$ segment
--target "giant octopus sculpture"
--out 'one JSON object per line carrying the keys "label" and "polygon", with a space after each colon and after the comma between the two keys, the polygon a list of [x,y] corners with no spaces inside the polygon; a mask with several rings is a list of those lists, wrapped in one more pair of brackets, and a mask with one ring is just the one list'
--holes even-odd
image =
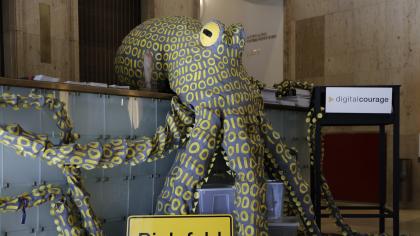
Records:
{"label": "giant octopus sculpture", "polygon": [[[135,165],[163,158],[169,150],[179,149],[156,206],[156,214],[195,214],[198,196],[197,190],[206,182],[216,157],[223,156],[235,179],[235,198],[234,215],[237,235],[268,235],[265,199],[265,176],[274,176],[285,184],[294,211],[299,217],[308,235],[322,235],[316,224],[308,186],[300,173],[294,154],[282,141],[279,133],[275,131],[265,117],[259,83],[247,74],[242,62],[245,39],[243,28],[238,24],[226,27],[216,19],[203,26],[197,20],[185,17],[168,17],[149,20],[138,26],[127,35],[117,53],[115,70],[119,79],[134,86],[139,85],[139,79],[144,81],[143,60],[145,54],[153,56],[152,82],[159,84],[166,80],[177,95],[171,100],[171,110],[167,116],[165,125],[158,128],[154,137],[144,137],[136,140],[116,139],[104,144],[95,141],[84,144],[76,143],[78,136],[74,134],[62,102],[50,96],[45,97],[32,92],[28,97],[4,93],[0,100],[0,104],[18,109],[31,107],[52,109],[58,126],[63,132],[61,143],[53,144],[46,136],[23,130],[19,125],[0,126],[0,142],[15,149],[23,156],[42,159],[61,168],[69,184],[68,192],[64,192],[57,186],[43,185],[30,192],[11,198],[0,199],[0,211],[14,211],[52,201],[51,213],[56,217],[58,235],[103,235],[100,221],[95,215],[89,203],[89,195],[82,186],[80,174],[81,169],[108,168],[124,164]],[[354,234],[339,218],[338,224],[346,235]],[[339,212],[333,216],[339,217]]]}

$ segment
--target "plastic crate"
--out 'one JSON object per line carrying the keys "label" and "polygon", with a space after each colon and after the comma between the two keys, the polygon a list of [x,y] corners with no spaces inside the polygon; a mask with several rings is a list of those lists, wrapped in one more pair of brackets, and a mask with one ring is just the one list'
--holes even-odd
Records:
{"label": "plastic crate", "polygon": [[283,201],[284,191],[284,187],[283,183],[271,181],[269,181],[266,186],[267,186],[266,196],[267,214],[267,219],[270,220],[277,220],[282,218]]}
{"label": "plastic crate", "polygon": [[[209,187],[201,189],[198,189],[199,195],[199,214],[232,214],[234,206],[235,191],[232,186],[226,186],[214,185],[213,187]],[[282,218],[282,214],[284,187],[282,183],[278,182],[269,181],[266,186],[267,190],[266,194],[267,216],[268,220],[277,220]]]}
{"label": "plastic crate", "polygon": [[277,220],[269,221],[268,224],[269,232],[269,236],[296,236],[298,231],[299,223],[298,219],[295,217],[282,217],[281,219]]}
{"label": "plastic crate", "polygon": [[210,188],[198,189],[199,195],[199,214],[232,214],[234,206],[234,200],[235,190],[231,187],[225,187],[221,188],[220,187],[216,188]]}

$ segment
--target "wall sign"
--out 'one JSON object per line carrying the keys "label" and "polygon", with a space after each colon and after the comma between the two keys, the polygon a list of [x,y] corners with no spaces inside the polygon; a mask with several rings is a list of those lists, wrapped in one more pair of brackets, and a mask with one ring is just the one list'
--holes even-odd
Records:
{"label": "wall sign", "polygon": [[127,236],[233,236],[233,221],[231,215],[180,215],[176,216],[172,215],[164,216],[152,216],[130,216],[128,219],[127,232]]}
{"label": "wall sign", "polygon": [[325,103],[327,113],[358,113],[381,114],[390,114],[392,111],[392,88],[366,87],[326,87],[326,99]]}

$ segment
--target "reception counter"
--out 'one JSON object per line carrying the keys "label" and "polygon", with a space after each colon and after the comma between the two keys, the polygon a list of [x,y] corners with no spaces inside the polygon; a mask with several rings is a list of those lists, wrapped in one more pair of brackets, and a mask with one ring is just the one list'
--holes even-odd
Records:
{"label": "reception counter", "polygon": [[[103,142],[116,137],[124,137],[128,139],[135,139],[142,136],[151,136],[159,125],[163,124],[170,107],[170,98],[175,94],[149,91],[141,91],[110,88],[101,88],[81,85],[0,78],[0,94],[5,92],[26,95],[34,88],[36,93],[47,94],[52,94],[66,103],[66,107],[75,131],[81,135],[78,142],[85,143],[92,140]],[[126,220],[128,215],[137,215],[152,214],[158,195],[176,154],[172,153],[166,158],[153,163],[147,163],[137,166],[122,166],[111,169],[97,169],[89,171],[83,171],[84,183],[91,196],[93,207],[99,217],[103,219],[106,235],[125,235]],[[10,149],[0,145],[0,196],[13,196],[30,190],[35,186],[46,183],[51,183],[65,187],[66,183],[60,170],[53,166],[48,166],[44,161],[37,159],[26,159],[19,156]],[[306,109],[276,105],[266,104],[266,113],[275,128],[282,134],[284,141],[298,150],[301,168],[305,169],[303,175],[308,176],[308,153],[306,141]],[[29,235],[35,231],[44,236],[57,234],[53,220],[49,213],[49,203],[40,207],[27,209],[26,214],[26,224],[21,224],[22,212],[0,214],[0,235]],[[16,111],[10,108],[1,108],[0,113],[0,124],[19,123],[24,129],[46,134],[53,140],[58,140],[58,131],[50,111],[28,109]]]}

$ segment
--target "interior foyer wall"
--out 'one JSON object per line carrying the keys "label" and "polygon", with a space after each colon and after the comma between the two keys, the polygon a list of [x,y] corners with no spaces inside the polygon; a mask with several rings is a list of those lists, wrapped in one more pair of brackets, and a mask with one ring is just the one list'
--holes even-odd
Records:
{"label": "interior foyer wall", "polygon": [[142,19],[146,20],[147,19],[155,17],[174,16],[181,16],[198,17],[199,11],[199,0],[170,0],[172,1],[164,0],[146,0],[142,2]]}
{"label": "interior foyer wall", "polygon": [[[382,84],[401,84],[401,158],[407,158],[412,159],[413,167],[413,191],[412,202],[404,205],[408,207],[420,208],[420,164],[417,160],[418,146],[418,135],[420,128],[420,30],[418,26],[420,22],[420,1],[413,0],[289,0],[286,2],[285,61],[286,59],[285,78],[311,81],[318,85],[359,85]],[[309,23],[322,22],[324,44],[313,43],[310,38],[305,41],[309,51],[318,52],[317,58],[302,58],[299,54],[306,54],[300,50],[301,35],[308,35],[308,32],[302,34],[302,27]],[[320,62],[323,67],[323,73],[312,76],[299,70],[315,71]],[[391,137],[391,130],[387,130],[388,134],[388,158],[390,157]],[[305,63],[305,60],[319,60],[315,63]],[[389,177],[392,172],[388,170]],[[304,65],[303,69],[300,65]]]}
{"label": "interior foyer wall", "polygon": [[[30,75],[43,74],[60,78],[61,81],[72,80],[79,81],[79,49],[78,0],[1,0],[3,12],[3,33],[5,52],[5,76],[12,78],[26,77]],[[174,15],[183,15],[197,18],[199,10],[198,1],[192,0],[142,0],[142,19],[144,20],[155,17]],[[41,43],[40,8],[40,4],[46,4],[50,9],[50,51],[51,61],[47,63],[41,61],[41,56],[44,52],[41,49]]]}
{"label": "interior foyer wall", "polygon": [[[77,13],[78,5],[76,0],[33,0],[29,1],[25,0],[1,0],[3,12],[3,32],[5,52],[5,76],[13,78],[24,77],[31,75],[43,74],[60,78],[62,81],[69,80],[78,80],[79,76],[78,20]],[[49,9],[49,15],[46,19],[50,33],[47,37],[49,41],[41,41],[40,8],[40,4]],[[41,61],[41,55],[45,55],[46,52],[50,59],[48,62]],[[43,44],[49,51],[41,50]]]}

